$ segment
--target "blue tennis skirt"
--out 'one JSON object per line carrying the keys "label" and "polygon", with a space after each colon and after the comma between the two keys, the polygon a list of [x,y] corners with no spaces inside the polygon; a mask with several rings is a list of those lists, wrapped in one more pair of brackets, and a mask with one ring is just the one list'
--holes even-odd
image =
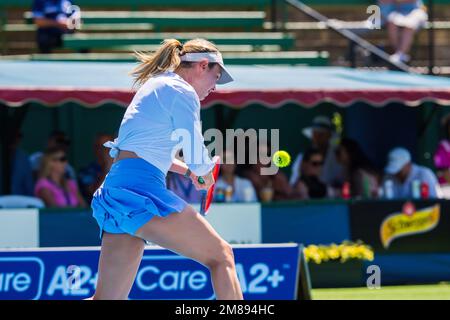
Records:
{"label": "blue tennis skirt", "polygon": [[97,222],[100,228],[100,238],[102,235],[103,231],[111,233],[126,233],[134,235],[138,229],[151,220],[154,216],[165,217],[172,213],[178,213],[184,210],[187,205],[185,201],[171,191],[166,188],[166,180],[165,174],[156,167],[148,162],[140,158],[126,158],[114,163],[113,164],[103,183],[95,192],[91,204],[93,215]]}

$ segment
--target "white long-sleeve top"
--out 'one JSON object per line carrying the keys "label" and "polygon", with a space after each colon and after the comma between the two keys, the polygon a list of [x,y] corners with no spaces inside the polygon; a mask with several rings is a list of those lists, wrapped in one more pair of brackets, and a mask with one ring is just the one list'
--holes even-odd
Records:
{"label": "white long-sleeve top", "polygon": [[207,149],[204,144],[204,140],[201,129],[200,114],[200,103],[199,98],[193,87],[181,77],[173,72],[167,72],[151,78],[138,90],[126,111],[120,126],[118,137],[113,141],[106,142],[103,146],[111,148],[110,153],[111,157],[115,158],[120,150],[131,151],[158,168],[166,175],[178,150],[182,149],[184,160],[190,169],[198,176],[203,176],[212,170],[214,164],[210,158]]}

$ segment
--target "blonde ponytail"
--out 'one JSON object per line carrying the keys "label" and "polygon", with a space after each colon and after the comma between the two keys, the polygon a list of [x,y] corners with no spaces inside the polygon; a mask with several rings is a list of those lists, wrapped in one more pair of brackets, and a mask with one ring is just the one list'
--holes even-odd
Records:
{"label": "blonde ponytail", "polygon": [[130,74],[135,78],[134,82],[134,86],[141,86],[150,78],[167,71],[177,69],[181,62],[180,57],[180,53],[183,48],[182,44],[177,39],[167,39],[162,42],[161,46],[154,54],[148,54],[141,52],[135,52],[134,56],[141,62]]}
{"label": "blonde ponytail", "polygon": [[[187,53],[200,52],[219,52],[218,48],[212,43],[204,39],[199,38],[188,41],[183,45],[177,39],[167,39],[163,41],[161,46],[155,53],[150,54],[139,52],[135,52],[135,57],[141,62],[130,74],[135,78],[134,82],[134,86],[142,86],[146,81],[152,77],[167,71],[171,70],[175,71],[179,68],[187,68],[192,66],[192,62],[182,61],[179,57]],[[210,63],[210,68],[213,67],[214,63]]]}

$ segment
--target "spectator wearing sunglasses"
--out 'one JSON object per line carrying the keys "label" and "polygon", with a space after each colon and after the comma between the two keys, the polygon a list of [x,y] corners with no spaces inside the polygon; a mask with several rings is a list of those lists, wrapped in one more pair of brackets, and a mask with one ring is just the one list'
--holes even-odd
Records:
{"label": "spectator wearing sunglasses", "polygon": [[301,164],[300,172],[300,176],[296,183],[294,184],[294,188],[297,194],[303,194],[305,199],[314,199],[323,198],[327,197],[328,193],[327,185],[320,180],[322,174],[324,162],[324,157],[318,148],[311,147],[304,153],[303,158]]}
{"label": "spectator wearing sunglasses", "polygon": [[[319,150],[323,156],[324,162],[320,177],[321,182],[334,187],[340,187],[343,182],[343,168],[336,160],[335,156],[336,144],[336,139],[337,135],[332,121],[326,116],[319,115],[313,119],[311,126],[307,127],[302,130],[303,133],[311,142],[310,146]],[[302,159],[303,155],[300,152],[295,159],[292,165],[292,171],[289,183],[293,186],[298,180],[301,175],[300,173]]]}
{"label": "spectator wearing sunglasses", "polygon": [[86,207],[86,204],[80,193],[75,180],[66,177],[66,167],[68,164],[68,160],[65,151],[60,148],[53,148],[47,150],[42,157],[38,180],[35,187],[35,195],[43,200],[47,207]]}
{"label": "spectator wearing sunglasses", "polygon": [[[51,149],[58,148],[63,150],[67,155],[71,142],[69,138],[63,131],[56,130],[51,132],[48,138],[46,148]],[[33,172],[33,176],[36,182],[38,176],[38,172],[41,165],[41,160],[44,152],[39,151],[34,153],[30,156],[30,160]],[[68,178],[76,180],[76,176],[74,168],[69,164],[67,164],[65,173]]]}
{"label": "spectator wearing sunglasses", "polygon": [[380,179],[380,175],[363,151],[360,146],[355,140],[348,138],[343,138],[340,143],[340,144],[336,150],[336,159],[344,168],[345,177],[346,181],[350,183],[351,196],[355,198],[361,197],[374,198],[378,196],[378,191]]}

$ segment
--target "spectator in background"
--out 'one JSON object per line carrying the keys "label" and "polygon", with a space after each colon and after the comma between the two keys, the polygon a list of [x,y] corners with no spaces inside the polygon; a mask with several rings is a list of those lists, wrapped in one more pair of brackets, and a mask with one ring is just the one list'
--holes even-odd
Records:
{"label": "spectator in background", "polygon": [[201,202],[201,191],[197,190],[192,182],[191,178],[188,178],[176,173],[168,172],[166,177],[167,181],[167,188],[173,192],[181,198],[188,203],[193,204]]}
{"label": "spectator in background", "polygon": [[422,1],[423,0],[379,0],[378,4],[381,10],[382,21],[387,27],[389,40],[392,47],[395,51],[390,57],[393,62],[402,62],[407,63],[410,59],[409,52],[416,32],[423,27],[428,19],[427,13]]}
{"label": "spectator in background", "polygon": [[[192,182],[191,178],[186,177],[180,174],[168,171],[166,178],[167,184],[167,188],[173,192],[181,198],[188,203],[193,204],[201,202],[201,191],[197,190]],[[181,149],[176,155],[176,159],[183,160],[183,154]]]}
{"label": "spectator in background", "polygon": [[251,181],[247,179],[236,176],[235,172],[236,168],[236,162],[234,158],[234,154],[232,151],[226,150],[222,159],[222,164],[220,170],[220,176],[217,181],[215,187],[215,196],[219,192],[223,192],[226,199],[227,191],[229,187],[232,191],[230,202],[256,202],[257,198],[256,193]]}
{"label": "spectator in background", "polygon": [[[304,129],[303,134],[311,140],[311,146],[319,150],[324,158],[324,163],[320,177],[321,181],[327,185],[337,188],[339,188],[343,181],[343,169],[336,160],[335,151],[335,146],[333,143],[334,129],[330,119],[325,116],[318,116],[314,118],[311,126]],[[299,178],[302,159],[302,155],[300,152],[292,165],[292,173],[290,179],[290,184],[294,185]]]}
{"label": "spectator in background", "polygon": [[16,195],[33,196],[33,189],[34,187],[33,176],[30,162],[27,154],[21,149],[19,147],[22,137],[22,133],[18,130],[14,133],[14,137],[10,148],[11,162],[12,166],[11,171],[11,194]]}
{"label": "spectator in background", "polygon": [[49,149],[42,155],[41,166],[39,172],[39,178],[35,187],[35,195],[43,200],[47,207],[86,207],[86,204],[79,191],[75,180],[66,177],[65,173],[68,160],[64,149],[58,148],[52,148],[54,149]]}
{"label": "spectator in background", "polygon": [[324,162],[324,158],[321,152],[317,148],[311,147],[304,153],[301,164],[300,177],[294,185],[294,190],[299,194],[303,195],[305,199],[309,198],[314,199],[327,197],[329,194],[328,190],[327,185],[323,183],[320,179],[321,174]]}
{"label": "spectator in background", "polygon": [[350,183],[350,187],[351,197],[358,198],[358,197],[373,198],[378,197],[380,176],[377,171],[359,145],[355,140],[348,138],[343,138],[336,150],[336,155],[337,161],[341,164],[344,169],[345,176],[345,180]]}
{"label": "spectator in background", "polygon": [[[256,164],[251,164],[246,170],[242,172],[242,176],[247,179],[250,180],[256,192],[256,194],[259,200],[264,202],[297,199],[302,198],[301,195],[296,194],[289,182],[285,174],[279,169],[276,174],[268,175],[263,175],[261,170],[265,167],[269,167],[271,158],[265,159],[265,155],[269,154],[267,147],[259,149],[259,156]],[[261,162],[265,162],[269,161],[268,165]]]}
{"label": "spectator in background", "polygon": [[[62,131],[56,130],[51,132],[48,138],[47,143],[47,149],[52,149],[59,148],[63,150],[67,155],[71,142],[67,135]],[[44,153],[39,151],[34,153],[30,156],[30,160],[35,180],[37,179],[41,161],[43,154]],[[76,180],[76,176],[75,171],[71,165],[67,164],[66,169],[66,173],[67,177],[71,179]]]}
{"label": "spectator in background", "polygon": [[450,114],[442,119],[441,123],[444,130],[445,139],[441,140],[436,151],[434,155],[434,164],[438,171],[438,182],[442,185],[450,184]]}
{"label": "spectator in background", "polygon": [[393,180],[393,185],[392,192],[394,198],[414,198],[414,189],[413,185],[416,181],[421,184],[424,183],[428,186],[428,198],[441,198],[441,191],[436,177],[432,171],[429,168],[412,163],[409,151],[403,148],[396,148],[391,150],[388,156],[388,162],[385,171],[387,175],[384,180]]}
{"label": "spectator in background", "polygon": [[93,149],[95,160],[86,167],[79,171],[78,176],[81,192],[84,197],[89,203],[92,199],[93,194],[102,183],[112,164],[113,158],[110,157],[109,153],[109,149],[103,146],[104,143],[114,140],[114,136],[107,134],[101,133],[97,134],[94,140]]}
{"label": "spectator in background", "polygon": [[37,43],[40,53],[51,53],[54,48],[62,47],[62,36],[66,33],[72,33],[78,24],[79,11],[72,4],[69,0],[34,0],[32,6],[32,15],[34,23],[37,27]]}

